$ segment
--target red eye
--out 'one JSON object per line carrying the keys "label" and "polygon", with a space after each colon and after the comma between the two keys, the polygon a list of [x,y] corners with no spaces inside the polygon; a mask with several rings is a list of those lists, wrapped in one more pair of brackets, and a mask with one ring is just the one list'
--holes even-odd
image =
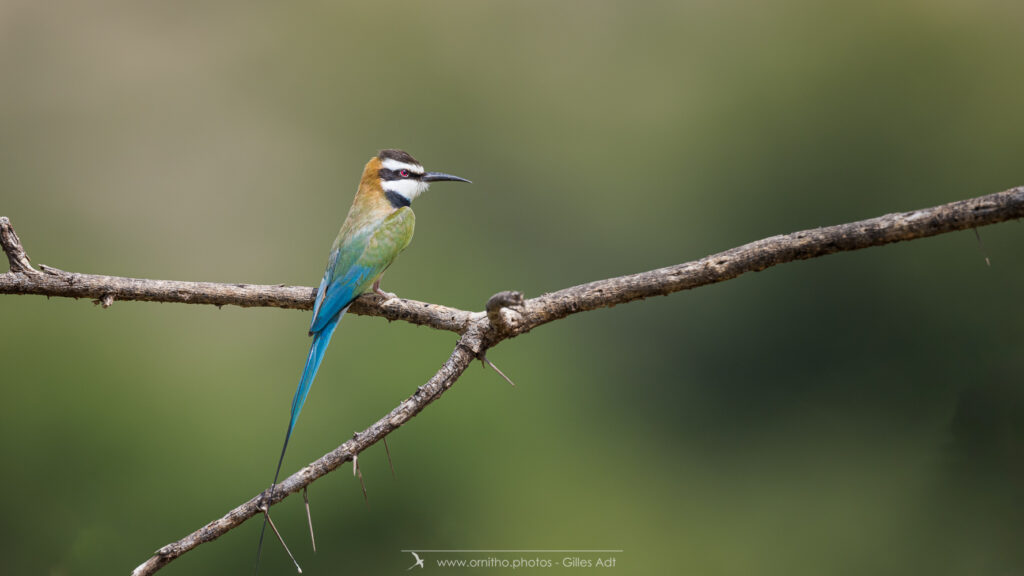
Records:
{"label": "red eye", "polygon": [[400,176],[404,178],[408,178],[410,176],[410,172],[407,170],[403,169],[399,171]]}

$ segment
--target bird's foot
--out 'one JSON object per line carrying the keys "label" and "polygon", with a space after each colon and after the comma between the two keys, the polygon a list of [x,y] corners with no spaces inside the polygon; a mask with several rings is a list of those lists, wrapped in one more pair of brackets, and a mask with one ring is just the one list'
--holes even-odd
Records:
{"label": "bird's foot", "polygon": [[372,287],[372,291],[377,295],[382,297],[385,301],[398,298],[396,294],[383,291],[380,287],[380,280],[375,281]]}
{"label": "bird's foot", "polygon": [[399,298],[396,294],[388,292],[378,289],[374,290],[374,292],[377,295],[382,297],[385,301]]}

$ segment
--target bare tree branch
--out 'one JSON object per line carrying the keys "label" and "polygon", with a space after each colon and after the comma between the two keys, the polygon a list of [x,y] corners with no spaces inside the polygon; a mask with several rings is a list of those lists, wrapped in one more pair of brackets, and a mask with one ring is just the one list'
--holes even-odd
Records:
{"label": "bare tree branch", "polygon": [[213,540],[240,525],[251,517],[261,514],[261,505],[272,506],[347,462],[405,423],[450,388],[475,358],[481,344],[480,334],[472,329],[461,337],[452,354],[437,373],[423,386],[389,413],[345,443],[290,476],[277,485],[271,501],[267,500],[269,490],[257,495],[229,512],[221,518],[213,521],[182,539],[157,550],[154,555],[134,570],[132,576],[140,576],[152,574],[171,561],[199,545]]}
{"label": "bare tree branch", "polygon": [[[782,263],[990,225],[1024,216],[1024,186],[1002,192],[910,212],[891,214],[872,219],[767,238],[695,261],[660,269],[578,285],[526,301],[520,313],[507,319],[513,335],[577,312],[600,308],[715,283]],[[42,274],[34,269],[8,219],[0,216],[0,240],[10,262],[11,271],[0,275],[0,294],[30,294],[79,298],[147,301],[311,309],[316,289],[309,287],[154,280],[72,273],[42,265]],[[443,306],[398,298],[386,300],[375,294],[364,294],[353,304],[350,313],[400,320],[462,334],[481,314]]]}
{"label": "bare tree branch", "polygon": [[580,312],[624,303],[653,296],[663,295],[729,280],[748,272],[760,271],[779,264],[818,257],[842,251],[849,251],[922,238],[999,223],[1024,217],[1024,185],[998,193],[908,212],[890,214],[867,220],[808,230],[766,238],[691,262],[645,272],[583,284],[527,300],[522,314],[511,335],[518,335],[540,325]]}
{"label": "bare tree branch", "polygon": [[[90,298],[107,308],[114,300],[126,300],[191,304],[234,305],[244,307],[274,307],[294,309],[311,309],[315,296],[315,288],[298,286],[239,284],[158,280],[74,273],[43,265],[40,272],[30,266],[28,257],[7,217],[0,217],[0,241],[12,267],[8,273],[0,274],[0,294],[44,295],[50,297]],[[399,320],[462,334],[468,325],[472,313],[444,306],[397,298],[389,299],[370,293],[362,295],[352,306],[348,312],[361,315],[378,316],[391,320]]]}
{"label": "bare tree branch", "polygon": [[[757,271],[788,262],[984,226],[1024,217],[1024,186],[1003,192],[914,211],[888,215],[862,221],[770,237],[688,263],[576,286],[526,300],[517,292],[499,292],[488,301],[485,311],[471,312],[410,300],[363,294],[351,308],[354,313],[407,321],[461,334],[449,359],[427,383],[369,428],[281,482],[268,505],[275,504],[358,455],[408,421],[451,387],[475,358],[483,359],[489,348],[543,324],[577,313],[729,280],[747,272]],[[150,280],[68,273],[41,265],[41,272],[30,267],[28,258],[7,218],[0,217],[0,238],[12,269],[0,277],[0,293],[94,298],[106,306],[114,300],[132,300],[311,309],[313,288]],[[260,512],[259,506],[270,495],[267,490],[180,540],[162,548],[132,573],[136,576],[151,574],[182,554],[203,543],[214,540]]]}

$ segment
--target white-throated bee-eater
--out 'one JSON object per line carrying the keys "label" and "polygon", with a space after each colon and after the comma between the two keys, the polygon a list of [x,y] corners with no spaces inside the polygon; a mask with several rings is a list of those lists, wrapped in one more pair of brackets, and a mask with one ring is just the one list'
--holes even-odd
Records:
{"label": "white-throated bee-eater", "polygon": [[[291,407],[287,431],[268,500],[272,498],[289,440],[335,328],[350,305],[358,296],[371,290],[381,293],[379,289],[380,277],[396,258],[409,244],[413,236],[415,217],[410,204],[435,181],[470,181],[463,178],[439,172],[426,172],[421,164],[402,150],[384,149],[366,164],[352,205],[330,252],[325,273],[317,291],[309,333],[313,339]],[[261,533],[257,561],[257,569],[268,517],[267,513]]]}

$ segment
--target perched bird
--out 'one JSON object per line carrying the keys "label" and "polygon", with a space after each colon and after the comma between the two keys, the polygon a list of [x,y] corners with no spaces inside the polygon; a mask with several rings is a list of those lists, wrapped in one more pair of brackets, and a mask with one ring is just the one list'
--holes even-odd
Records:
{"label": "perched bird", "polygon": [[[329,342],[340,320],[352,302],[360,295],[371,290],[381,294],[379,283],[382,275],[395,259],[409,244],[413,236],[415,217],[410,204],[435,181],[470,181],[460,177],[438,172],[426,172],[421,164],[409,154],[401,150],[385,149],[366,164],[352,205],[330,252],[325,273],[317,291],[309,333],[313,339],[291,407],[288,427],[270,491],[269,500],[273,495],[289,440]],[[260,551],[267,522],[267,515],[260,538]]]}

